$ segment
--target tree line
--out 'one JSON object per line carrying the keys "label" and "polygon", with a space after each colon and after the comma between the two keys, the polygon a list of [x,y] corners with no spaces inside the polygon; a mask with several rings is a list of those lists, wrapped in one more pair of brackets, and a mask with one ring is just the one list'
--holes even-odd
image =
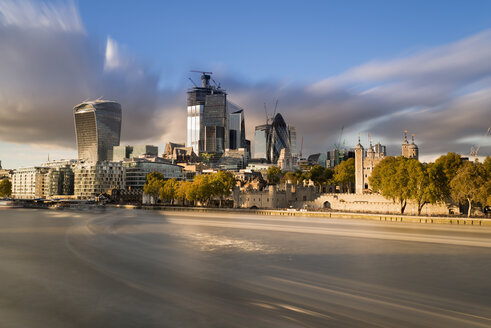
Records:
{"label": "tree line", "polygon": [[221,206],[224,199],[231,194],[232,190],[236,183],[236,180],[232,172],[227,171],[220,171],[216,173],[197,175],[193,181],[185,181],[174,179],[165,179],[161,173],[155,172],[147,174],[146,182],[143,188],[144,192],[162,201],[173,205],[179,203],[183,205],[188,201],[194,204],[197,202],[208,205],[213,198],[218,198]]}
{"label": "tree line", "polygon": [[403,214],[409,200],[417,204],[418,215],[420,215],[423,208],[426,204],[434,204],[438,202],[442,202],[459,205],[465,203],[468,207],[468,218],[472,213],[472,209],[479,204],[483,207],[491,205],[491,158],[488,156],[483,163],[477,162],[464,161],[459,154],[449,153],[440,157],[433,163],[421,163],[417,160],[403,157],[385,157],[374,169],[369,179],[372,190],[399,203],[401,214]]}

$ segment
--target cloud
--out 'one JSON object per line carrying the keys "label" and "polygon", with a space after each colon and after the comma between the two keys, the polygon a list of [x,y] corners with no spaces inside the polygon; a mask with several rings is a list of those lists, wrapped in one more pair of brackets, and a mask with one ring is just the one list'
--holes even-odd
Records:
{"label": "cloud", "polygon": [[[231,97],[238,97],[243,108],[255,108],[258,115],[262,112],[262,101],[278,98],[281,112],[287,122],[297,126],[297,136],[304,136],[307,153],[330,150],[344,128],[344,136],[348,144],[354,145],[358,132],[365,136],[368,132],[375,138],[388,145],[391,153],[399,155],[402,131],[406,129],[415,134],[422,154],[438,154],[454,151],[468,155],[472,141],[477,144],[491,122],[491,31],[485,31],[460,41],[431,49],[409,56],[386,61],[375,61],[353,68],[338,76],[328,78],[311,85],[297,86],[282,86],[276,83],[251,86],[235,81],[228,82]],[[490,155],[491,148],[485,139],[479,154]]]}
{"label": "cloud", "polygon": [[[409,56],[387,60],[373,60],[338,75],[310,84],[287,83],[276,80],[253,82],[247,77],[239,77],[222,68],[214,76],[228,92],[230,99],[245,109],[247,137],[253,141],[254,126],[265,122],[264,101],[272,114],[275,100],[279,99],[279,109],[287,123],[296,126],[298,142],[304,137],[304,154],[329,150],[338,139],[342,128],[347,145],[355,145],[358,133],[364,136],[369,132],[374,139],[388,145],[390,154],[400,154],[401,133],[406,129],[415,134],[422,155],[439,154],[451,151],[467,154],[472,143],[477,143],[491,122],[491,31],[485,31],[456,42],[425,50]],[[1,1],[0,7],[0,141],[75,148],[72,107],[86,99],[102,97],[120,102],[123,107],[122,142],[138,142],[159,143],[185,140],[185,85],[172,89],[159,89],[158,85],[175,85],[153,71],[110,37],[102,41],[87,34],[73,2],[51,4],[29,1]],[[491,154],[491,144],[484,142],[480,154]],[[182,79],[185,83],[187,72],[183,72]]]}
{"label": "cloud", "polygon": [[6,1],[0,3],[0,72],[0,140],[10,142],[49,145],[56,147],[75,148],[75,139],[72,107],[87,99],[102,98],[119,101],[124,109],[122,140],[141,140],[154,138],[162,133],[163,127],[154,118],[159,110],[159,99],[163,94],[158,88],[159,76],[140,63],[123,53],[115,40],[108,38],[105,42],[88,37],[79,18],[78,10],[72,2],[52,4],[42,2],[20,1]]}

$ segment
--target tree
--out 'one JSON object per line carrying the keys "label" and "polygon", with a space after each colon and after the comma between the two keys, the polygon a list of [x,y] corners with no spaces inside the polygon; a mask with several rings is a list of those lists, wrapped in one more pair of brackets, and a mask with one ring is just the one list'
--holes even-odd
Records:
{"label": "tree", "polygon": [[160,190],[160,199],[171,202],[172,205],[175,198],[176,198],[178,186],[178,181],[175,179],[166,180]]}
{"label": "tree", "polygon": [[2,179],[0,182],[0,197],[11,197],[12,185],[9,179]]}
{"label": "tree", "polygon": [[279,183],[282,176],[282,173],[280,168],[276,166],[272,166],[268,168],[267,173],[267,179],[270,184],[275,184]]}
{"label": "tree", "polygon": [[479,202],[486,203],[489,196],[486,186],[489,181],[486,181],[487,175],[486,169],[484,165],[480,163],[465,162],[459,169],[450,183],[451,195],[454,200],[459,203],[464,202],[468,202],[468,217],[470,217],[472,213],[472,209],[473,205]]}
{"label": "tree", "polygon": [[342,189],[346,188],[349,192],[351,186],[355,184],[355,159],[350,157],[347,161],[343,161],[334,168],[334,172],[333,179],[335,184],[340,185]]}
{"label": "tree", "polygon": [[392,157],[390,156],[385,158],[376,165],[369,179],[372,189],[379,192],[384,196],[400,203],[400,208],[401,214],[404,214],[408,199],[410,198],[410,191],[408,187],[409,177],[408,168],[409,164],[408,163],[409,159],[401,156],[399,157]]}
{"label": "tree", "polygon": [[432,191],[436,197],[440,200],[445,201],[451,201],[451,192],[450,183],[456,175],[458,170],[463,164],[463,162],[460,155],[451,152],[444,155],[440,156],[435,162],[430,169],[429,173],[432,184]]}
{"label": "tree", "polygon": [[409,198],[415,202],[417,206],[418,215],[421,215],[422,208],[429,203],[434,203],[439,199],[435,193],[435,188],[433,188],[433,182],[430,178],[430,165],[421,163],[414,159],[412,159],[407,162],[408,175],[409,177],[408,184],[409,194]]}
{"label": "tree", "polygon": [[197,200],[203,203],[204,201],[207,205],[211,199],[213,195],[213,192],[212,187],[210,183],[210,175],[208,174],[204,174],[196,176],[193,182],[193,192],[195,192],[195,200]]}
{"label": "tree", "polygon": [[232,189],[236,183],[236,180],[232,172],[227,171],[220,171],[210,176],[210,183],[212,191],[212,196],[218,196],[220,202],[219,206],[222,207],[222,202],[225,196],[230,195]]}
{"label": "tree", "polygon": [[213,155],[212,153],[202,153],[200,154],[201,160],[201,161],[208,164],[208,162],[209,164]]}
{"label": "tree", "polygon": [[164,178],[163,174],[155,171],[155,172],[150,173],[146,175],[146,183],[153,180],[164,180]]}
{"label": "tree", "polygon": [[160,195],[160,191],[162,187],[163,187],[165,183],[163,174],[162,174],[158,172],[153,172],[146,175],[146,181],[143,188],[143,191],[153,197],[158,199]]}
{"label": "tree", "polygon": [[483,164],[485,172],[485,179],[486,183],[483,187],[484,191],[483,192],[487,194],[486,200],[483,206],[491,206],[491,157],[487,156]]}
{"label": "tree", "polygon": [[176,196],[175,194],[176,199],[182,200],[181,201],[183,206],[185,203],[187,192],[187,191],[192,183],[193,182],[187,181],[179,181],[178,183],[178,187],[176,191]]}
{"label": "tree", "polygon": [[161,188],[164,186],[165,182],[162,178],[162,180],[158,179],[152,179],[146,182],[143,188],[144,192],[156,198],[159,198]]}

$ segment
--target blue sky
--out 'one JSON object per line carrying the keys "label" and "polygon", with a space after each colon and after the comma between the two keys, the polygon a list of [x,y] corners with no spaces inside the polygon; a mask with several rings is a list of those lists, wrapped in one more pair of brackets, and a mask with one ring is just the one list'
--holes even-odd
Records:
{"label": "blue sky", "polygon": [[[162,151],[166,141],[185,141],[185,93],[190,84],[187,77],[200,78],[188,71],[192,69],[211,70],[229,94],[229,98],[246,110],[247,137],[251,139],[254,126],[264,120],[264,102],[271,108],[279,99],[279,109],[288,123],[296,126],[299,137],[304,136],[304,154],[329,150],[338,139],[343,126],[346,145],[355,145],[359,132],[366,145],[368,132],[373,139],[387,145],[391,155],[400,153],[401,132],[406,129],[415,133],[424,160],[430,160],[451,150],[467,155],[471,145],[478,143],[491,122],[491,1],[485,1],[215,1],[58,1],[0,0],[0,101],[0,159],[6,168],[40,164],[50,154],[51,159],[76,157],[72,107],[85,99],[103,97],[119,101],[123,107],[122,144],[150,143],[158,145]],[[480,154],[489,156],[491,145],[488,138],[483,143]]]}
{"label": "blue sky", "polygon": [[129,48],[133,53],[150,61],[174,79],[183,80],[181,75],[192,67],[200,69],[209,69],[214,67],[238,74],[242,78],[254,81],[266,79],[285,79],[292,82],[311,82],[333,75],[339,74],[352,67],[374,59],[387,59],[416,52],[426,48],[454,41],[489,28],[491,24],[491,2],[486,1],[266,1],[95,1],[79,0],[78,4],[81,16],[89,33],[104,38],[109,35]]}

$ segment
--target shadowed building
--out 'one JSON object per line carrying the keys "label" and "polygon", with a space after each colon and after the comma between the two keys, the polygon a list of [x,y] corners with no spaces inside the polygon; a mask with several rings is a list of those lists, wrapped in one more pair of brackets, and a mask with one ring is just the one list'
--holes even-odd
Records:
{"label": "shadowed building", "polygon": [[271,139],[269,160],[273,163],[277,163],[282,149],[286,148],[290,149],[290,139],[289,130],[281,114],[278,113],[274,118],[271,127],[271,132],[270,141]]}
{"label": "shadowed building", "polygon": [[112,152],[114,146],[119,146],[120,142],[121,122],[122,118],[121,105],[113,101],[99,100],[95,100],[82,103],[74,107],[74,114],[76,135],[78,154],[79,160],[85,160],[89,162],[95,162],[107,160],[112,160]]}

